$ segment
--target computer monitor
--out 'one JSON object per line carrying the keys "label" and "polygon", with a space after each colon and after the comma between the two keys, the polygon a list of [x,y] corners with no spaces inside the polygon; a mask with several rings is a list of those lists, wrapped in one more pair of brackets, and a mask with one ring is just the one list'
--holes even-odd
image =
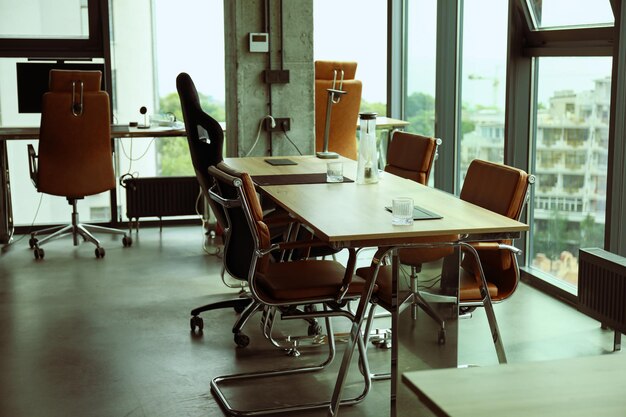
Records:
{"label": "computer monitor", "polygon": [[43,63],[39,62],[18,62],[16,67],[17,77],[18,113],[41,113],[43,94],[49,90],[49,72],[53,69],[76,70],[98,70],[102,72],[101,89],[106,91],[105,76],[105,67],[103,63],[73,63],[47,62]]}

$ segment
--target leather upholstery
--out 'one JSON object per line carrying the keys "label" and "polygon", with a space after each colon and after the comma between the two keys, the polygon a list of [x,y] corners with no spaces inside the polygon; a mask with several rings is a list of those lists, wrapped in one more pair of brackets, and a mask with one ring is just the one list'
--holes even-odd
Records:
{"label": "leather upholstery", "polygon": [[[335,261],[315,260],[302,260],[290,262],[273,262],[269,254],[259,257],[253,272],[254,279],[249,281],[252,288],[260,298],[261,302],[271,304],[296,304],[302,301],[323,299],[332,300],[338,298],[345,279],[352,279],[352,270],[348,271],[339,263]],[[258,249],[263,250],[269,249],[272,243],[267,225],[263,220],[261,206],[251,178],[247,173],[240,173],[230,168],[228,173],[220,169],[226,166],[223,162],[214,167],[210,167],[209,172],[216,179],[221,191],[233,186],[235,178],[239,178],[242,182],[238,198],[246,202],[244,210],[248,209],[250,221],[237,215],[239,208],[231,208],[226,211],[230,229],[238,230],[247,229],[257,240],[256,244]],[[353,280],[348,288],[348,297],[357,297],[363,288],[363,281],[359,279]],[[238,255],[245,259],[250,259],[255,247],[246,247]]]}
{"label": "leather upholstery", "polygon": [[[80,198],[110,190],[115,187],[115,178],[113,169],[110,130],[110,111],[108,94],[100,89],[101,72],[97,71],[80,71],[52,70],[50,74],[50,85],[52,90],[44,94],[42,101],[42,110],[38,156],[38,165],[37,188],[39,192],[71,198]],[[72,93],[72,81],[83,82],[82,114],[74,115],[72,109],[73,102]],[[80,87],[77,82],[76,93],[77,102],[80,98]]]}
{"label": "leather upholstery", "polygon": [[404,178],[410,179],[419,183],[426,185],[433,165],[437,147],[436,139],[402,131],[394,131],[391,137],[387,153],[387,164],[385,167],[385,171]]}
{"label": "leather upholstery", "polygon": [[[302,260],[300,261],[273,263],[269,265],[268,271],[259,277],[258,284],[267,296],[276,302],[293,302],[293,300],[300,300],[322,298],[332,298],[337,294],[341,286],[341,279],[346,271],[340,263],[329,260]],[[354,297],[360,295],[364,287],[365,281],[358,277],[354,277],[349,286],[348,295]],[[305,281],[308,285],[302,285]]]}
{"label": "leather upholstery", "polygon": [[[523,209],[529,182],[527,173],[517,168],[481,160],[474,160],[469,166],[460,196],[464,200],[513,219],[518,219]],[[498,288],[498,295],[493,297],[493,301],[500,301],[511,295],[517,286],[519,275],[514,254],[508,250],[494,250],[493,247],[478,245],[477,249],[487,281],[495,284]],[[474,257],[465,255],[461,266],[479,281],[479,275]],[[511,244],[509,240],[500,243]]]}
{"label": "leather upholstery", "polygon": [[[385,167],[385,171],[404,178],[426,185],[432,169],[437,148],[436,139],[412,133],[401,131],[394,131],[391,137],[387,153],[387,163]],[[400,262],[406,265],[419,266],[423,263],[431,262],[442,258],[452,253],[454,249],[450,247],[428,249],[399,249]],[[437,237],[431,242],[457,241],[459,235]]]}
{"label": "leather upholstery", "polygon": [[[378,304],[387,309],[391,309],[392,297],[392,265],[381,266],[377,279],[375,296]],[[461,269],[459,285],[460,299],[464,301],[476,301],[481,300],[480,293],[480,289],[476,284],[475,277],[466,271]],[[367,279],[371,272],[370,266],[356,269],[356,275],[363,279]],[[489,293],[492,298],[497,298],[498,294],[498,287],[493,283],[488,283],[488,289]],[[402,288],[402,281],[401,284],[399,299],[402,299],[411,292],[407,288]]]}
{"label": "leather upholstery", "polygon": [[[327,89],[332,88],[333,78],[333,70],[339,70],[343,69],[344,73],[343,89],[347,94],[342,95],[339,103],[333,104],[332,108],[329,139],[329,151],[335,152],[352,159],[357,159],[357,149],[356,130],[361,99],[362,85],[361,81],[354,79],[356,71],[357,63],[353,62],[315,61],[315,125],[316,151],[323,151],[328,95]],[[336,88],[338,88],[339,78],[338,75]]]}

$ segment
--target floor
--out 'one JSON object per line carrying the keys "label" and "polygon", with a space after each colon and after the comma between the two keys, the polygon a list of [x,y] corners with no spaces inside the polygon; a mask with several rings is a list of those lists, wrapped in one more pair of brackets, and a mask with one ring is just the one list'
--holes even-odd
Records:
{"label": "floor", "polygon": [[[194,336],[189,329],[189,310],[226,294],[235,295],[237,291],[227,289],[219,279],[220,259],[213,246],[203,249],[204,234],[200,226],[139,229],[131,248],[123,248],[119,238],[107,237],[103,243],[107,251],[104,259],[96,259],[91,245],[84,243],[75,248],[69,240],[55,241],[45,246],[45,260],[35,260],[25,238],[3,249],[0,255],[0,383],[1,388],[0,415],[16,417],[27,416],[224,416],[210,391],[209,382],[216,375],[319,359],[319,348],[304,349],[301,358],[287,357],[261,337],[256,319],[246,328],[252,343],[245,349],[235,348],[230,329],[236,315],[231,309],[203,313],[205,330],[202,336]],[[600,328],[599,324],[573,309],[523,284],[510,300],[495,307],[510,363],[609,353],[612,346],[612,333]],[[257,384],[232,400],[246,404],[264,400],[275,403],[282,398],[305,398],[314,394],[329,397],[334,379],[331,369],[324,378],[309,375],[269,384]],[[488,366],[497,362],[484,315],[478,310],[472,319],[460,321],[459,363]],[[362,404],[342,409],[341,416],[379,416],[389,413],[389,382],[374,382],[372,391]],[[388,362],[388,351],[371,348],[368,355],[373,366],[382,369]],[[297,332],[302,328],[294,322],[283,325],[286,333]],[[324,416],[322,411],[295,414],[301,416]],[[339,356],[343,346],[338,343]]]}

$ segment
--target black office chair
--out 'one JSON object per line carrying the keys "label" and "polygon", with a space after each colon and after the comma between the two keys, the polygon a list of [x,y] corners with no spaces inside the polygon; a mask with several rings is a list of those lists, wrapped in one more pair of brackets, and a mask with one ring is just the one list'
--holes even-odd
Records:
{"label": "black office chair", "polygon": [[[273,363],[275,369],[214,377],[211,382],[211,390],[226,413],[232,415],[262,415],[284,412],[292,414],[296,411],[328,407],[328,401],[316,401],[302,404],[298,395],[293,395],[287,399],[272,399],[270,406],[246,410],[236,409],[231,402],[232,397],[226,394],[223,390],[239,381],[250,384],[254,379],[260,393],[270,377],[287,376],[324,370],[331,363],[335,355],[335,343],[331,317],[343,317],[353,321],[355,316],[345,309],[345,303],[359,298],[364,288],[364,280],[353,276],[356,255],[354,249],[349,249],[349,257],[346,268],[334,260],[302,260],[290,262],[277,262],[270,253],[310,245],[325,245],[323,241],[315,240],[277,243],[270,240],[271,235],[253,183],[248,174],[236,171],[222,163],[208,170],[217,182],[210,190],[211,198],[224,206],[228,225],[234,237],[253,244],[237,253],[242,259],[237,263],[248,270],[248,281],[254,301],[246,310],[242,316],[262,308],[264,312],[273,311],[280,314],[282,319],[303,319],[324,318],[327,331],[328,356],[323,362],[313,365],[309,361],[299,362],[286,369]],[[358,343],[360,366],[363,371],[363,391],[352,398],[342,400],[341,404],[355,404],[363,400],[371,385],[363,340],[359,339]],[[323,310],[302,311],[298,306],[323,304]],[[283,384],[290,384],[290,379],[282,379]],[[264,332],[272,326],[262,325]]]}
{"label": "black office chair", "polygon": [[[234,242],[238,245],[246,245],[246,243],[230,239],[223,207],[213,201],[209,196],[208,191],[213,184],[213,178],[209,175],[208,168],[216,165],[223,160],[223,147],[224,137],[222,128],[216,120],[202,110],[196,88],[192,79],[188,74],[183,72],[177,76],[176,83],[181,104],[189,148],[192,162],[201,191],[215,216],[217,222],[224,232],[223,239],[225,248],[224,259],[224,265],[234,265],[235,263],[227,261],[230,256],[236,256],[237,249],[229,250],[229,246]],[[190,330],[202,332],[203,326],[203,321],[199,314],[206,311],[224,308],[233,308],[238,312],[242,312],[251,302],[251,298],[240,296],[207,304],[191,310]],[[227,272],[235,278],[242,281],[241,287],[243,296],[243,288],[247,281],[247,271],[228,270]],[[225,266],[222,268],[222,280],[224,275]],[[241,342],[247,344],[245,340]]]}

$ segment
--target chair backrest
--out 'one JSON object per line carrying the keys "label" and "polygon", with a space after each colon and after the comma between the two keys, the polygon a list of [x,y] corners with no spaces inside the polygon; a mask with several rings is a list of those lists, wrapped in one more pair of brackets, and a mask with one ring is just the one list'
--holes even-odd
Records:
{"label": "chair backrest", "polygon": [[[520,217],[527,199],[529,185],[534,182],[534,176],[528,174],[523,170],[505,165],[481,160],[473,160],[469,166],[460,195],[462,199],[507,217],[518,220]],[[517,262],[514,254],[508,250],[478,250],[483,269],[488,280],[494,282],[498,288],[498,296],[496,300],[505,298],[513,292],[518,282]],[[472,257],[465,257],[463,265],[473,271]],[[500,242],[510,244],[510,240]]]}
{"label": "chair backrest", "polygon": [[115,188],[115,183],[112,156],[110,130],[110,111],[108,94],[100,89],[102,75],[100,71],[83,71],[51,70],[49,91],[43,95],[38,158],[37,190],[41,192],[72,198],[79,198],[100,193]]}
{"label": "chair backrest", "polygon": [[[215,181],[215,187],[211,188],[211,198],[215,201],[220,200],[215,198],[216,194],[229,203],[219,202],[223,205],[228,231],[228,240],[225,245],[224,264],[230,275],[242,280],[248,279],[254,255],[256,249],[267,249],[270,245],[270,236],[268,227],[263,221],[263,212],[252,181],[248,174],[239,172],[222,162],[214,166],[209,167],[208,171]],[[269,256],[264,256],[256,266],[256,271],[263,271],[269,261]]]}
{"label": "chair backrest", "polygon": [[183,72],[176,77],[176,84],[182,110],[192,164],[202,192],[216,217],[217,222],[221,227],[225,228],[224,212],[222,207],[209,198],[208,191],[214,180],[209,176],[208,167],[216,165],[223,160],[223,147],[224,137],[222,128],[216,120],[202,110],[197,90],[193,81],[189,75]]}
{"label": "chair backrest", "polygon": [[428,181],[434,162],[438,146],[438,139],[402,131],[393,131],[389,142],[385,171],[404,178],[410,179],[419,183],[426,185]]}
{"label": "chair backrest", "polygon": [[328,98],[328,89],[333,88],[333,78],[336,78],[335,90],[339,88],[339,82],[343,70],[343,84],[341,89],[348,93],[342,95],[338,103],[332,105],[329,139],[329,151],[335,152],[352,159],[357,159],[357,150],[356,131],[361,98],[362,84],[360,80],[354,80],[357,66],[357,62],[315,61],[315,125],[316,151],[323,151]]}

